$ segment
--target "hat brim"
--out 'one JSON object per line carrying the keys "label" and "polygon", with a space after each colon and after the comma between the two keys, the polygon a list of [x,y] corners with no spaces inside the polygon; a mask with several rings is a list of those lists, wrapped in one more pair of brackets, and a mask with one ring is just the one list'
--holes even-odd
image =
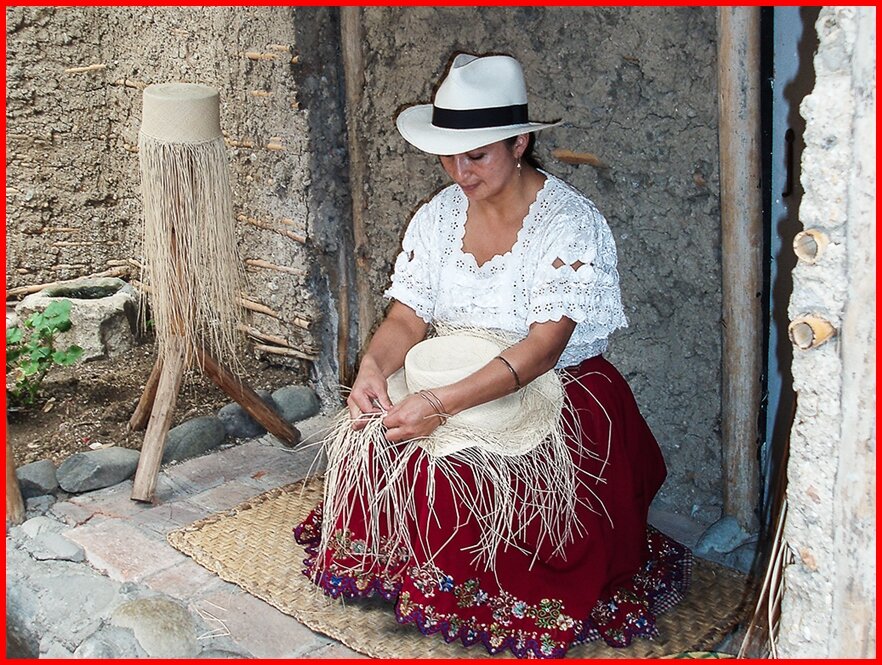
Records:
{"label": "hat brim", "polygon": [[558,125],[561,121],[550,123],[531,122],[498,127],[471,129],[450,129],[437,127],[432,124],[433,107],[431,103],[411,107],[401,112],[396,120],[396,125],[403,138],[420,150],[433,155],[452,155],[466,152],[518,135],[537,131]]}
{"label": "hat brim", "polygon": [[[483,430],[459,423],[455,415],[450,417],[447,423],[436,428],[429,437],[420,441],[420,445],[434,457],[443,457],[467,448],[479,446],[502,455],[513,456],[526,453],[542,443],[558,426],[564,403],[564,392],[560,378],[552,369],[524,387],[521,407],[516,417],[507,422],[504,431]],[[387,379],[387,394],[394,405],[410,394],[402,367]]]}

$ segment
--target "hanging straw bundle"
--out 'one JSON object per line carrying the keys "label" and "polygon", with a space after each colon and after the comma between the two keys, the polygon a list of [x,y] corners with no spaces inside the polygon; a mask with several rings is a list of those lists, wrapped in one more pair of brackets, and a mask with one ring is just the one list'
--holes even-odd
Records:
{"label": "hanging straw bundle", "polygon": [[160,359],[168,356],[171,337],[182,338],[188,350],[202,343],[219,358],[236,360],[237,330],[243,316],[237,297],[244,283],[244,270],[237,254],[226,148],[220,130],[218,92],[212,87],[197,84],[170,83],[149,86],[144,90],[142,123],[139,135],[139,155],[144,211],[144,279],[151,287],[151,304]]}

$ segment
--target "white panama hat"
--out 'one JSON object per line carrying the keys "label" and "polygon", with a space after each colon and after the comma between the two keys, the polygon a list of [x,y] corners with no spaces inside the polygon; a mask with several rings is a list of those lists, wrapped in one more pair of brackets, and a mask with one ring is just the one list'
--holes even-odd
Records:
{"label": "white panama hat", "polygon": [[[514,393],[465,410],[448,418],[447,423],[439,426],[427,439],[420,441],[420,445],[433,456],[439,458],[475,445],[504,456],[521,455],[540,445],[559,425],[564,396],[560,378],[552,369]],[[410,394],[456,382],[484,366],[507,348],[508,344],[488,336],[456,332],[431,338],[416,344],[406,355],[404,367],[389,377],[387,388],[390,399],[395,404]]]}
{"label": "white panama hat", "polygon": [[522,69],[518,61],[509,56],[495,55],[479,57],[471,54],[460,54],[455,57],[447,74],[436,92],[432,103],[409,107],[400,113],[396,121],[397,129],[407,141],[419,149],[430,154],[445,155],[459,154],[511,137],[555,126],[560,122],[544,123],[529,121],[526,88]]}

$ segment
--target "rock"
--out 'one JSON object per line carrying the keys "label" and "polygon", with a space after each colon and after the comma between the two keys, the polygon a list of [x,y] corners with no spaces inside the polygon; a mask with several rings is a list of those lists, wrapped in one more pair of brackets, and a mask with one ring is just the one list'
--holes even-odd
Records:
{"label": "rock", "polygon": [[743,530],[735,517],[729,516],[724,516],[705,530],[699,539],[694,549],[694,553],[699,556],[706,556],[712,552],[723,553],[730,552],[749,539],[751,535]]}
{"label": "rock", "polygon": [[32,517],[45,514],[54,504],[56,500],[54,496],[50,495],[43,495],[26,499],[26,517]]}
{"label": "rock", "polygon": [[[221,408],[217,415],[223,423],[228,435],[237,438],[253,438],[266,433],[265,428],[254,420],[239,403],[234,402]],[[278,410],[269,391],[263,390],[254,391],[269,405],[275,410]]]}
{"label": "rock", "polygon": [[84,549],[77,544],[70,541],[60,534],[50,532],[41,534],[35,539],[33,544],[30,549],[35,559],[43,561],[48,560],[55,560],[77,562],[81,562],[85,560]]}
{"label": "rock", "polygon": [[132,630],[137,641],[150,658],[184,658],[196,656],[201,650],[196,638],[195,625],[189,612],[183,605],[164,597],[146,597],[127,602],[116,609],[111,618],[112,625]]}
{"label": "rock", "polygon": [[69,493],[82,492],[112,486],[127,479],[133,475],[137,467],[139,456],[139,451],[118,447],[111,447],[103,449],[77,453],[66,459],[56,471],[60,487]]}
{"label": "rock", "polygon": [[225,440],[227,433],[224,423],[220,418],[212,416],[202,416],[185,422],[171,429],[168,433],[162,459],[162,463],[182,460],[197,456],[220,446]]}
{"label": "rock", "polygon": [[754,563],[756,557],[758,544],[756,540],[752,539],[726,554],[723,558],[723,563],[728,566],[739,570],[745,573],[749,573]]}
{"label": "rock", "polygon": [[140,646],[132,630],[114,626],[104,626],[83,641],[74,652],[74,658],[99,659],[136,658],[144,658],[149,656]]}
{"label": "rock", "polygon": [[271,396],[278,408],[277,409],[282,418],[288,422],[293,423],[316,415],[320,409],[320,402],[315,392],[310,387],[293,385],[280,388],[273,392]]}
{"label": "rock", "polygon": [[31,539],[35,539],[46,533],[59,533],[69,527],[63,523],[51,518],[44,516],[37,516],[25,521],[21,526],[21,531]]}
{"label": "rock", "polygon": [[79,361],[123,355],[135,346],[136,318],[138,307],[138,295],[134,288],[119,278],[81,278],[46,288],[24,298],[15,308],[16,313],[22,321],[36,311],[43,311],[51,302],[63,299],[70,300],[72,304],[70,312],[71,329],[57,335],[54,344],[57,349],[63,349],[72,344],[80,346],[84,351]]}
{"label": "rock", "polygon": [[28,498],[50,494],[58,488],[55,465],[49,460],[44,459],[20,466],[16,470],[23,498]]}

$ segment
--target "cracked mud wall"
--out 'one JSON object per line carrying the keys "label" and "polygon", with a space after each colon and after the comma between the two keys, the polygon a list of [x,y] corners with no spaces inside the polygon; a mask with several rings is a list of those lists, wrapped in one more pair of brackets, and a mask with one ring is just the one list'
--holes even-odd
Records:
{"label": "cracked mud wall", "polygon": [[[270,338],[279,338],[304,357],[319,359],[317,366],[333,388],[337,377],[333,359],[335,274],[324,267],[325,257],[338,254],[342,228],[347,227],[348,194],[344,177],[346,164],[336,48],[338,30],[334,9],[255,7],[93,7],[37,8],[15,7],[6,9],[7,63],[7,288],[43,283],[131,265],[140,256],[141,222],[137,144],[143,88],[146,84],[171,81],[200,82],[220,89],[221,122],[229,152],[238,248],[249,274],[244,296],[266,308],[264,312],[251,312],[250,325]],[[297,356],[271,356],[304,374],[307,367]],[[129,275],[137,280],[137,267]]]}
{"label": "cracked mud wall", "polygon": [[791,557],[784,570],[784,586],[778,647],[781,657],[874,657],[876,624],[875,511],[875,246],[875,8],[823,8],[816,24],[820,44],[814,59],[817,84],[800,108],[806,127],[801,179],[805,192],[799,212],[802,225],[829,238],[829,244],[818,253],[814,262],[798,261],[793,274],[794,287],[789,307],[790,320],[809,315],[831,322],[837,334],[816,348],[794,349],[792,369],[797,402],[788,458],[787,516],[783,535]]}
{"label": "cracked mud wall", "polygon": [[[624,303],[631,327],[614,334],[608,356],[630,380],[640,406],[662,446],[670,474],[659,498],[669,508],[709,523],[720,516],[720,275],[714,8],[500,8],[368,7],[363,9],[365,86],[360,107],[351,109],[367,175],[363,183],[349,183],[336,9],[263,7],[7,8],[8,188],[7,286],[14,287],[95,272],[139,254],[140,217],[136,146],[142,85],[172,79],[203,82],[221,89],[221,123],[227,133],[242,259],[259,259],[291,270],[250,265],[248,295],[278,315],[253,314],[254,327],[316,357],[318,384],[330,392],[336,387],[338,311],[345,275],[356,255],[363,259],[374,298],[368,305],[376,318],[404,227],[417,204],[445,182],[437,161],[407,146],[394,129],[394,117],[401,106],[427,100],[453,50],[511,52],[524,64],[534,118],[564,120],[564,124],[540,135],[537,153],[547,168],[585,192],[607,216],[618,246]],[[366,242],[355,254],[351,245],[349,187],[364,187]],[[575,166],[553,157],[555,149],[594,154],[601,164]],[[105,65],[73,74],[65,69]]]}
{"label": "cracked mud wall", "polygon": [[[522,62],[527,80],[531,117],[540,120],[563,119],[563,125],[540,133],[536,151],[546,168],[586,193],[606,215],[617,243],[624,304],[631,327],[614,334],[608,355],[630,381],[641,408],[661,444],[670,473],[659,498],[670,508],[708,523],[721,516],[720,443],[720,241],[714,8],[385,8],[370,7],[363,10],[365,91],[357,115],[357,132],[365,151],[366,241],[364,247],[376,318],[383,308],[379,294],[385,288],[405,225],[418,204],[447,181],[439,163],[403,142],[393,122],[401,106],[428,101],[453,51],[510,53]],[[554,149],[594,154],[605,166],[570,165],[553,157]]]}

